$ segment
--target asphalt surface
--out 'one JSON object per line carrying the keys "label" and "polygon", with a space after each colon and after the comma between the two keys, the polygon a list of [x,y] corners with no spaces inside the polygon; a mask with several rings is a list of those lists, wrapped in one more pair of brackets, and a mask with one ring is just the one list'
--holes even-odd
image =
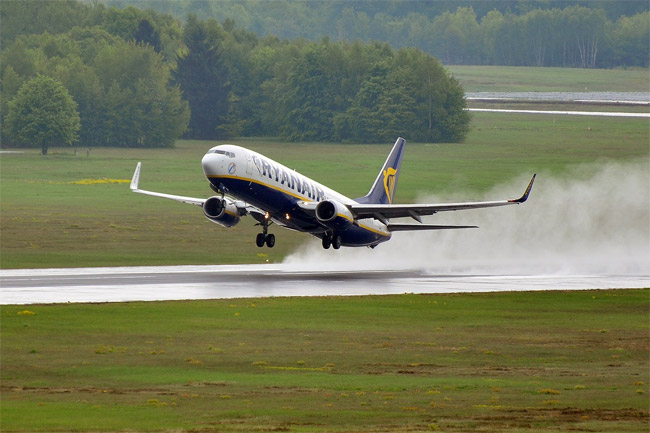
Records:
{"label": "asphalt surface", "polygon": [[195,266],[49,269],[33,270],[0,270],[0,304],[32,304],[78,302],[112,302],[195,299],[217,299],[283,296],[380,295],[410,293],[452,293],[543,290],[572,290],[650,287],[650,275],[535,275],[443,274],[422,270],[302,270],[288,265],[237,265],[233,266]]}

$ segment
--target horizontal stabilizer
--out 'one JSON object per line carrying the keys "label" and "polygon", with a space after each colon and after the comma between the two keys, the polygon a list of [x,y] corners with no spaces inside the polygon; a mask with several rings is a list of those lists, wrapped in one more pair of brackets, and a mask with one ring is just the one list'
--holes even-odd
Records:
{"label": "horizontal stabilizer", "polygon": [[388,224],[387,226],[388,230],[392,232],[399,231],[407,231],[430,230],[438,230],[457,229],[478,228],[478,226],[469,226],[447,225],[440,225],[418,224]]}

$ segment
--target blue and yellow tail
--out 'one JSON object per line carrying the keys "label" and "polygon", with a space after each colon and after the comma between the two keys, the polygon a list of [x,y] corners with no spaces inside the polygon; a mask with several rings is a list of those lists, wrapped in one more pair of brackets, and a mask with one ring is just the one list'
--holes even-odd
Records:
{"label": "blue and yellow tail", "polygon": [[363,197],[356,199],[357,202],[367,204],[392,204],[395,196],[395,192],[399,175],[405,144],[404,138],[399,137],[396,141],[383,166],[367,195]]}

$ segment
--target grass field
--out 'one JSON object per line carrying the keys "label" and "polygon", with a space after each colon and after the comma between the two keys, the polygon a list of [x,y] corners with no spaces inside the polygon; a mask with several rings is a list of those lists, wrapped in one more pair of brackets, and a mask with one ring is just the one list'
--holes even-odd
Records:
{"label": "grass field", "polygon": [[2,307],[1,431],[327,431],[331,432],[426,431],[542,432],[559,431],[606,432],[645,432],[649,421],[648,403],[649,359],[648,290],[510,293],[467,295],[407,295],[374,297],[282,298],[114,304],[6,306]]}
{"label": "grass field", "polygon": [[462,85],[466,92],[517,92],[521,91],[540,92],[601,92],[605,91],[618,92],[648,92],[650,88],[650,75],[647,69],[614,70],[571,68],[552,68],[450,65],[446,67]]}
{"label": "grass field", "polygon": [[[0,158],[1,233],[0,264],[1,268],[22,268],[133,265],[250,263],[277,262],[306,240],[306,235],[275,228],[278,241],[274,249],[256,249],[253,239],[258,230],[249,218],[233,229],[224,229],[208,221],[196,207],[129,193],[128,184],[137,161],[143,161],[141,188],[205,198],[211,194],[200,167],[201,157],[214,142],[179,141],[175,149],[122,149],[100,148],[74,155],[72,149],[54,149],[44,158],[36,149],[20,154],[3,154]],[[468,199],[514,177],[535,172],[560,177],[568,167],[603,160],[625,161],[648,157],[649,133],[647,119],[590,118],[474,113],[472,129],[464,144],[407,144],[397,196],[399,202],[411,202],[423,193],[434,193],[453,201]],[[368,190],[392,143],[372,145],[304,144],[259,139],[255,140],[232,140],[237,144],[248,146],[352,197],[364,195]]]}

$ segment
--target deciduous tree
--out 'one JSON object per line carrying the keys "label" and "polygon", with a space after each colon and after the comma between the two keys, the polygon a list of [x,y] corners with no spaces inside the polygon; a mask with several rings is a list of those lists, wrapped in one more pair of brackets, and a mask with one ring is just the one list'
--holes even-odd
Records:
{"label": "deciduous tree", "polygon": [[34,145],[42,148],[42,152],[45,156],[50,146],[60,144],[70,145],[77,140],[80,121],[76,103],[60,82],[47,76],[39,75],[22,85],[16,96],[9,104],[9,109],[6,120],[6,125],[9,136],[18,143],[26,145]]}

